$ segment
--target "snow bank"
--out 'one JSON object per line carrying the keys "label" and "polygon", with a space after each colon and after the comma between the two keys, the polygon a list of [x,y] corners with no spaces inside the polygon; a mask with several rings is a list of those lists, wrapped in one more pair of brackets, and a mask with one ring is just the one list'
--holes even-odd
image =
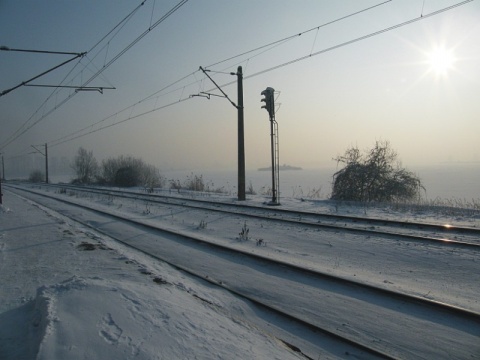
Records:
{"label": "snow bank", "polygon": [[221,309],[209,301],[191,293],[182,286],[162,281],[154,282],[150,285],[129,281],[119,281],[110,279],[73,277],[61,283],[39,289],[35,303],[35,314],[32,325],[37,328],[37,336],[31,339],[31,347],[35,348],[39,337],[43,337],[39,343],[38,360],[95,358],[100,359],[181,359],[192,358],[203,359],[260,358],[268,354],[269,358],[295,357],[279,341],[260,332],[244,322],[221,313]]}
{"label": "snow bank", "polygon": [[299,359],[296,353],[262,326],[258,326],[257,315],[247,304],[223,291],[191,278],[167,265],[120,245],[112,240],[95,235],[90,230],[71,222],[54,212],[7,192],[9,212],[0,211],[0,339],[0,360],[35,359],[230,359]]}

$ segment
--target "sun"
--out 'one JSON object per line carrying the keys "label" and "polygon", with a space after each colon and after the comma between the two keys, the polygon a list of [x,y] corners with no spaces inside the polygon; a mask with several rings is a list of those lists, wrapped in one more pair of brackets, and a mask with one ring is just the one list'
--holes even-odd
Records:
{"label": "sun", "polygon": [[430,71],[434,73],[435,75],[440,76],[446,76],[451,69],[453,69],[456,59],[452,49],[447,49],[443,46],[438,46],[434,48],[428,54],[428,63],[430,66]]}

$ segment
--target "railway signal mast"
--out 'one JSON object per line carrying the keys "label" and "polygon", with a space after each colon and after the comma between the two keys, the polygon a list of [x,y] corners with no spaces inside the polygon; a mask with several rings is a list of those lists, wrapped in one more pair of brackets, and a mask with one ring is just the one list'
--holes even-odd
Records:
{"label": "railway signal mast", "polygon": [[271,156],[272,182],[272,200],[268,205],[280,205],[279,198],[279,145],[278,128],[278,124],[275,119],[275,115],[274,88],[268,87],[261,92],[262,97],[261,102],[265,103],[261,108],[266,109],[269,114],[271,138]]}

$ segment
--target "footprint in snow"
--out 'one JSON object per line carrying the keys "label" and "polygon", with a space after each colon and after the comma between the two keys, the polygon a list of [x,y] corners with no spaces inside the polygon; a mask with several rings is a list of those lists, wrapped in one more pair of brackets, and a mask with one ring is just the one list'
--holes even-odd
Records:
{"label": "footprint in snow", "polygon": [[103,317],[102,322],[100,325],[100,329],[99,334],[108,344],[112,345],[117,344],[119,339],[123,332],[123,330],[117,325],[113,319],[111,314],[107,312],[107,315]]}

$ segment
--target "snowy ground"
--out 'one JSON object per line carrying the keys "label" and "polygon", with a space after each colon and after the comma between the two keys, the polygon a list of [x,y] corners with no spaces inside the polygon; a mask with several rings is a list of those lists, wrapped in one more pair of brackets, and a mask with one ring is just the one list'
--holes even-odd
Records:
{"label": "snowy ground", "polygon": [[[0,213],[0,272],[1,276],[0,319],[0,359],[34,359],[38,351],[37,359],[264,359],[299,359],[297,355],[271,334],[265,333],[248,321],[249,306],[237,300],[230,295],[190,278],[170,267],[121,247],[105,238],[101,239],[88,230],[41,209],[5,191],[4,204]],[[88,251],[82,249],[82,243],[97,244],[99,239],[106,247]],[[221,309],[233,309],[231,313]]]}
{"label": "snowy ground", "polygon": [[[258,316],[258,310],[227,293],[117,244],[54,213],[20,198],[5,190],[4,205],[0,211],[0,359],[34,359],[68,359],[98,358],[125,359],[290,359],[303,358],[285,345],[281,325],[273,326],[273,318],[265,314]],[[355,244],[347,239],[332,245],[332,239],[327,238],[315,247],[308,247],[315,239],[315,234],[303,230],[301,237],[309,240],[299,244],[295,230],[291,236],[286,228],[266,229],[260,224],[249,223],[252,235],[264,239],[268,245],[254,250],[305,261],[313,266],[323,265],[322,270],[417,294],[422,292],[432,298],[450,302],[480,312],[478,282],[475,275],[480,269],[478,254],[470,254],[462,250],[433,252],[423,247],[410,248],[397,244],[393,247],[370,239],[368,246],[375,246],[372,251],[365,251],[366,243]],[[165,213],[151,205],[96,199],[97,205],[152,221],[163,221],[171,227],[199,233],[215,242],[222,238],[234,245],[238,245],[234,238],[244,220],[205,217],[205,215],[170,211]],[[308,341],[309,334],[304,334],[303,347],[323,358],[345,358],[345,351],[341,349],[323,353]],[[478,218],[454,219],[429,213],[420,216],[441,223],[461,221],[471,226],[478,226]],[[284,199],[284,206],[318,207],[318,204]],[[401,259],[392,249],[401,250]],[[344,208],[349,212],[358,211],[353,208]],[[431,277],[443,270],[442,276]],[[79,203],[93,199],[77,199]]]}

